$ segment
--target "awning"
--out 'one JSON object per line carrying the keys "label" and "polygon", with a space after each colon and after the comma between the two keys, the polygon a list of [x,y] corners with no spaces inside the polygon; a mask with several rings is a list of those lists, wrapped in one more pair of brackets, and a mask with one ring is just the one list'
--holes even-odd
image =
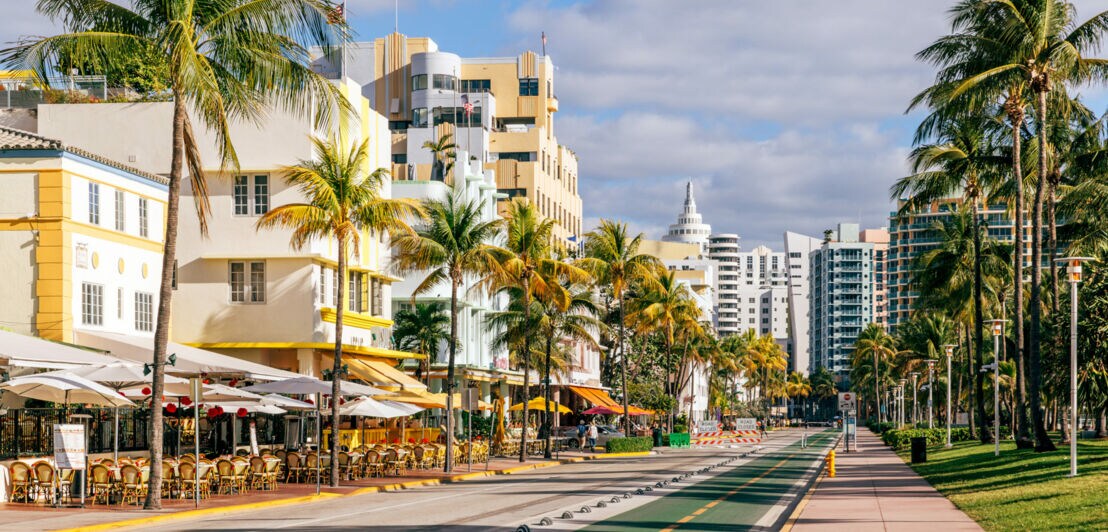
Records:
{"label": "awning", "polygon": [[383,362],[346,357],[343,359],[352,376],[364,381],[368,384],[386,391],[415,390],[426,390],[427,386],[403,372]]}
{"label": "awning", "polygon": [[[175,354],[177,358],[175,366],[167,366],[167,372],[175,374],[196,374],[205,373],[217,375],[238,375],[249,379],[270,381],[301,377],[301,375],[233,357],[169,341],[166,355]],[[147,363],[151,362],[153,347],[153,338],[145,338],[109,333],[93,333],[80,331],[75,334],[78,343],[106,350],[112,355],[134,362]]]}
{"label": "awning", "polygon": [[43,339],[0,330],[0,365],[16,367],[53,369],[66,369],[88,365],[107,365],[126,361],[91,350],[87,350]]}
{"label": "awning", "polygon": [[568,386],[569,389],[581,397],[595,406],[614,407],[622,411],[622,406],[609,396],[609,394],[604,390],[596,388],[591,388],[579,386]]}

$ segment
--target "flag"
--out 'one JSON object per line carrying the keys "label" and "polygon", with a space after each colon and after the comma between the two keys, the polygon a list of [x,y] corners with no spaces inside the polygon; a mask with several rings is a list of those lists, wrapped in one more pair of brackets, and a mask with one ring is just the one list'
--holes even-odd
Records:
{"label": "flag", "polygon": [[461,99],[465,116],[469,116],[473,113],[474,109],[473,103],[469,101],[468,95],[464,94],[461,97]]}
{"label": "flag", "polygon": [[328,10],[327,19],[328,24],[341,24],[345,22],[345,2],[341,3],[342,4],[336,3]]}
{"label": "flag", "polygon": [[547,43],[547,38],[544,31],[541,34],[542,45],[543,45],[544,50]]}

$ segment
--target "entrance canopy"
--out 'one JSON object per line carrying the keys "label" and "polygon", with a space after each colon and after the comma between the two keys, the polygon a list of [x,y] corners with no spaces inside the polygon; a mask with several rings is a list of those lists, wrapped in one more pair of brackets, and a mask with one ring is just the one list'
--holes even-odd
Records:
{"label": "entrance canopy", "polygon": [[0,330],[0,366],[49,369],[67,369],[90,365],[107,365],[124,362],[119,359],[96,351],[83,349],[38,338]]}
{"label": "entrance canopy", "polygon": [[[300,377],[301,375],[229,356],[169,341],[167,355],[177,355],[176,366],[166,366],[166,373],[193,375],[204,373],[212,375],[233,376],[254,380],[272,381]],[[110,333],[94,333],[78,331],[76,337],[79,343],[108,351],[111,355],[140,363],[148,363],[152,361],[153,338],[143,338]]]}

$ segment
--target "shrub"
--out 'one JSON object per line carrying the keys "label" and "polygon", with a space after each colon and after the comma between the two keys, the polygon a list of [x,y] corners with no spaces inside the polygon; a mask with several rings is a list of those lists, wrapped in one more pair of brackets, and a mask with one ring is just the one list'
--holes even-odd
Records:
{"label": "shrub", "polygon": [[[910,448],[912,438],[921,437],[926,438],[928,446],[935,446],[945,444],[946,438],[946,428],[935,428],[933,429],[916,429],[888,430],[882,433],[882,439],[885,444],[897,450],[901,450]],[[967,441],[971,439],[968,428],[953,428],[951,432],[951,442]]]}
{"label": "shrub", "polygon": [[870,429],[873,433],[882,434],[888,431],[893,430],[897,428],[896,424],[891,422],[880,422],[880,423],[871,420],[866,423],[866,427]]}
{"label": "shrub", "polygon": [[688,432],[687,427],[686,425],[682,424],[675,424],[674,427],[673,432],[676,433],[686,433]]}
{"label": "shrub", "polygon": [[614,438],[607,441],[606,446],[606,453],[612,453],[637,452],[650,451],[653,447],[653,439],[650,437],[625,437],[623,438]]}

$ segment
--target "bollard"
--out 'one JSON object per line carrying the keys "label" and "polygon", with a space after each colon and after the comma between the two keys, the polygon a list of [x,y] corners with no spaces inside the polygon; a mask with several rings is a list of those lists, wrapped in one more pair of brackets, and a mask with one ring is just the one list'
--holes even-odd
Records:
{"label": "bollard", "polygon": [[836,474],[835,463],[835,451],[831,449],[825,458],[825,460],[827,467],[827,473],[829,478],[835,478]]}

